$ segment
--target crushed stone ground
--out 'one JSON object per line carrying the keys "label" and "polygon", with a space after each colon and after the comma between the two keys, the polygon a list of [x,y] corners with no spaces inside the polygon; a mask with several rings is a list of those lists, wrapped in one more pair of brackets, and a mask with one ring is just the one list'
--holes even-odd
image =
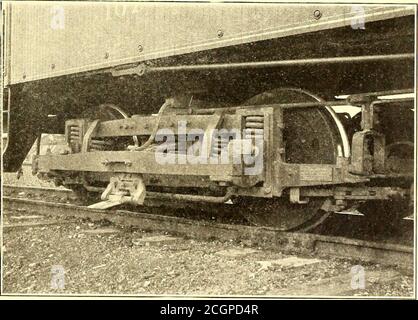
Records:
{"label": "crushed stone ground", "polygon": [[[334,258],[300,257],[255,248],[247,248],[237,243],[213,241],[206,242],[180,238],[160,233],[147,233],[139,230],[81,220],[69,219],[56,221],[50,217],[35,218],[28,213],[11,212],[4,215],[3,272],[3,293],[10,294],[104,294],[222,296],[238,295],[283,296],[382,296],[411,297],[413,293],[413,277],[404,271],[373,264],[364,264],[365,288],[353,289],[352,267],[359,263]],[[64,286],[57,286],[56,265],[64,271]],[[19,227],[23,222],[27,225]]]}

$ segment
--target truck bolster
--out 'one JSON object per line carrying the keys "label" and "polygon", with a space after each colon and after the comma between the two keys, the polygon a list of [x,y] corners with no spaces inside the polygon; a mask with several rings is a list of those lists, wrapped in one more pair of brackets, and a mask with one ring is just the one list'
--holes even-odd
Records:
{"label": "truck bolster", "polygon": [[163,164],[156,161],[156,156],[154,152],[104,151],[102,152],[89,152],[64,155],[42,155],[37,157],[34,166],[39,173],[48,173],[52,171],[103,172],[112,172],[169,175],[182,175],[205,176],[211,177],[211,180],[216,180],[225,181],[226,177],[231,178],[236,170],[236,164],[209,163],[205,164],[187,164],[185,156],[176,154],[178,161],[174,164],[169,163]]}

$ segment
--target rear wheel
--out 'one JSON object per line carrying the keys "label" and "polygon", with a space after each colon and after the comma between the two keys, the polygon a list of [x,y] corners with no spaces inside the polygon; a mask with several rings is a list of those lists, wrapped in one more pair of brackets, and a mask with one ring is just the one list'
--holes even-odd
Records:
{"label": "rear wheel", "polygon": [[314,228],[323,222],[330,214],[330,212],[324,212],[321,208],[326,200],[320,198],[312,199],[306,204],[291,204],[288,199],[283,198],[271,199],[262,199],[246,198],[235,201],[242,207],[243,215],[247,221],[256,226],[270,227],[284,231],[308,231]]}
{"label": "rear wheel", "polygon": [[[348,156],[349,152],[349,141],[347,135],[339,118],[330,107],[317,107],[295,108],[283,109],[283,116],[284,127],[283,134],[285,153],[285,162],[290,163],[321,164],[331,164],[335,163],[338,156]],[[244,102],[244,105],[250,105],[284,104],[295,103],[318,102],[324,101],[319,97],[302,89],[288,88],[279,88],[259,94]]]}
{"label": "rear wheel", "polygon": [[[299,164],[335,164],[338,156],[349,155],[349,145],[347,136],[340,121],[332,109],[325,107],[309,107],[307,108],[292,108],[283,110],[284,126],[283,136],[286,162]],[[251,223],[258,226],[266,226],[275,228],[285,231],[308,231],[319,225],[329,216],[330,212],[321,210],[326,198],[312,198],[305,204],[291,204],[287,195],[281,198],[271,199],[242,199],[237,202],[241,204],[244,217]],[[316,102],[322,101],[319,97],[300,89],[286,88],[279,88],[260,94],[246,101],[244,105],[286,104],[291,103]]]}

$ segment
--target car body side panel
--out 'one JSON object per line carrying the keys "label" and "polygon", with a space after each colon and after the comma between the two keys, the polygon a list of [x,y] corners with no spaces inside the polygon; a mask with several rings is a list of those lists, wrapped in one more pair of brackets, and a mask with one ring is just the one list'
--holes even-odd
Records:
{"label": "car body side panel", "polygon": [[8,50],[6,50],[8,65],[6,69],[6,85],[95,70],[153,59],[246,43],[347,26],[357,23],[369,22],[414,14],[414,6],[370,6],[356,7],[345,5],[332,6],[328,5],[306,5],[302,6],[270,4],[225,4],[145,3],[106,3],[44,2],[6,3],[6,7],[10,21]]}

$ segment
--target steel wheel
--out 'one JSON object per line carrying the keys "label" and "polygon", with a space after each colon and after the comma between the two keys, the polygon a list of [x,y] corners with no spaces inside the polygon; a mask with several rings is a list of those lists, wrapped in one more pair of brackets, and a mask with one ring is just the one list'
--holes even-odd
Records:
{"label": "steel wheel", "polygon": [[[115,105],[111,104],[102,104],[95,108],[89,109],[84,111],[82,115],[83,118],[89,118],[92,120],[98,119],[102,121],[114,120],[121,119],[125,119],[131,117],[128,113],[121,108]],[[135,146],[139,145],[138,137],[134,136],[132,138]]]}
{"label": "steel wheel", "polygon": [[305,232],[314,228],[323,222],[331,213],[320,210],[324,203],[324,199],[310,199],[309,203],[305,204],[291,204],[287,198],[267,199],[249,199],[247,198],[234,201],[243,207],[243,215],[247,221],[256,226],[270,227],[284,231],[296,231]]}
{"label": "steel wheel", "polygon": [[[285,128],[283,134],[285,146],[285,161],[289,163],[318,164],[332,164],[336,162],[338,156],[347,156],[349,152],[349,145],[347,136],[341,122],[331,108],[323,107],[313,107],[300,109],[284,109],[283,114]],[[326,198],[311,198],[307,204],[290,204],[288,196],[284,195],[276,199],[249,199],[241,200],[245,205],[244,217],[254,225],[273,227],[285,231],[308,231],[320,224],[329,216],[330,212],[321,210]],[[272,90],[258,95],[246,101],[243,105],[257,105],[322,101],[319,97],[299,89],[287,88]]]}
{"label": "steel wheel", "polygon": [[[331,107],[307,107],[309,108],[286,109],[283,111],[284,123],[285,127],[283,132],[285,147],[285,153],[286,162],[291,163],[322,164],[332,164],[336,162],[337,156],[348,156],[350,152],[349,147],[349,141],[346,133],[340,120]],[[259,94],[244,102],[244,105],[284,104],[291,103],[318,102],[324,101],[319,97],[304,90],[293,88],[279,88]]]}

